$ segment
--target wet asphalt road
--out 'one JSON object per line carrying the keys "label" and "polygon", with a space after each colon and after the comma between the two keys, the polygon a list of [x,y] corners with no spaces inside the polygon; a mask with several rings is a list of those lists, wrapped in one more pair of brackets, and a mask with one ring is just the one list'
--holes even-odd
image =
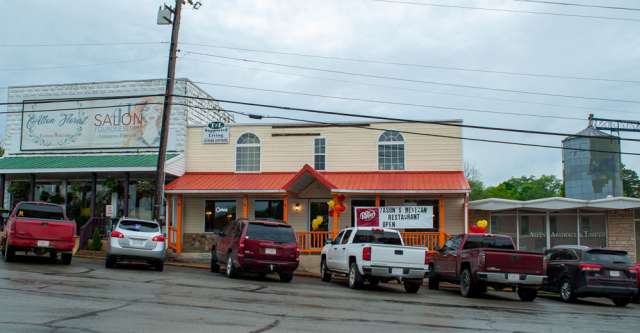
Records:
{"label": "wet asphalt road", "polygon": [[0,332],[176,332],[393,332],[482,332],[636,332],[640,327],[640,305],[633,304],[626,308],[614,308],[607,299],[591,299],[575,304],[565,304],[552,297],[539,298],[533,303],[520,302],[514,294],[491,292],[481,299],[464,299],[454,290],[430,291],[424,288],[416,295],[406,294],[399,285],[384,284],[377,288],[354,291],[347,288],[344,281],[324,283],[318,279],[295,277],[293,283],[281,283],[275,277],[262,280],[254,276],[231,280],[204,270],[167,266],[164,272],[158,273],[141,266],[105,270],[102,261],[75,258],[71,266],[64,266],[43,260],[9,263],[0,262]]}

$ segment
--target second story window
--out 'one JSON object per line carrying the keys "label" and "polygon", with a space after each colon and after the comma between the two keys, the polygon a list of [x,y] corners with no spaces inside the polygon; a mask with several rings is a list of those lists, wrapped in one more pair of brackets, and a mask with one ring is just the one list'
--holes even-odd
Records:
{"label": "second story window", "polygon": [[314,138],[314,169],[319,170],[326,170],[326,138]]}
{"label": "second story window", "polygon": [[260,171],[260,140],[254,133],[244,133],[238,139],[236,145],[236,171],[246,172],[249,171]]}
{"label": "second story window", "polygon": [[378,140],[378,164],[379,170],[405,170],[404,138],[399,132],[393,131],[384,131]]}

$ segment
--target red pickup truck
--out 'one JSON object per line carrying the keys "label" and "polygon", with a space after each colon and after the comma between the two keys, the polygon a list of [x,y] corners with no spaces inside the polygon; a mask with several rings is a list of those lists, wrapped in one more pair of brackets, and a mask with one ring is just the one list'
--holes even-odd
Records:
{"label": "red pickup truck", "polygon": [[60,253],[62,263],[66,265],[70,264],[72,259],[72,252],[75,244],[74,239],[76,232],[76,224],[67,218],[63,207],[59,205],[39,202],[19,202],[3,224],[3,231],[0,235],[0,246],[4,260],[8,262],[15,260],[15,251],[23,251],[25,254],[31,252],[38,255],[49,254],[52,259],[56,259]]}
{"label": "red pickup truck", "polygon": [[543,265],[543,253],[516,251],[513,241],[509,236],[488,234],[462,234],[452,236],[447,240],[444,246],[428,256],[429,274],[429,281],[428,285],[430,289],[438,289],[441,281],[458,284],[463,297],[472,297],[486,292],[488,286],[499,290],[508,287],[516,287],[519,298],[524,301],[532,301],[536,298],[538,289],[542,286],[545,279]]}

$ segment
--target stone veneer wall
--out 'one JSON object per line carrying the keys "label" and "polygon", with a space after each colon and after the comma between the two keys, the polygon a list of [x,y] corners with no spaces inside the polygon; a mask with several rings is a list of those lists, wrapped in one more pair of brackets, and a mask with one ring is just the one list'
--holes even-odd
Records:
{"label": "stone veneer wall", "polygon": [[183,252],[209,252],[216,241],[218,236],[214,234],[210,233],[185,233],[183,240]]}
{"label": "stone veneer wall", "polygon": [[608,223],[607,227],[608,235],[608,247],[614,249],[623,250],[628,252],[634,262],[636,259],[636,244],[633,211],[634,210],[628,209],[626,210],[612,210],[608,211]]}

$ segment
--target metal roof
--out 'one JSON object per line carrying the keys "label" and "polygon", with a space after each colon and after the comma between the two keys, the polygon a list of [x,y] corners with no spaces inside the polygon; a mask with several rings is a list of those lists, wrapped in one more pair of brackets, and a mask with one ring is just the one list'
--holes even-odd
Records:
{"label": "metal roof", "polygon": [[[12,156],[0,158],[0,173],[10,173],[14,174],[33,173],[87,172],[106,171],[151,171],[155,170],[158,156],[157,154],[121,154],[119,155],[59,155],[37,156]],[[177,154],[167,154],[167,161],[179,155]]]}
{"label": "metal roof", "polygon": [[547,198],[525,201],[512,200],[496,198],[492,198],[473,201],[469,203],[469,209],[477,210],[494,211],[517,209],[535,209],[552,211],[559,210],[582,208],[605,209],[625,209],[640,208],[640,199],[636,198],[622,197],[614,197],[602,199],[590,200],[583,200],[560,197]]}

